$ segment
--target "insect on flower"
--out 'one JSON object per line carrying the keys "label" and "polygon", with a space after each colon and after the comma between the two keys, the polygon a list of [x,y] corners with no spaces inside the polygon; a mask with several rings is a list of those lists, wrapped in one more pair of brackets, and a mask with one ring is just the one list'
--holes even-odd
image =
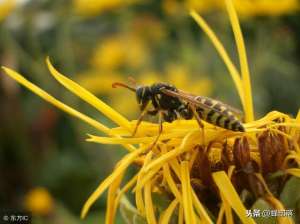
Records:
{"label": "insect on flower", "polygon": [[197,121],[200,127],[203,128],[202,120],[222,128],[233,131],[241,132],[245,131],[244,127],[238,117],[242,112],[228,105],[216,100],[207,97],[194,95],[183,91],[170,84],[164,83],[155,83],[150,86],[137,86],[134,80],[130,79],[134,86],[129,86],[123,83],[116,82],[112,85],[114,88],[118,86],[124,87],[136,93],[136,96],[141,112],[134,130],[133,135],[135,135],[138,127],[146,114],[154,116],[158,114],[159,118],[159,136],[162,131],[162,121],[172,122],[177,119],[182,118],[188,120],[192,119],[194,117]]}

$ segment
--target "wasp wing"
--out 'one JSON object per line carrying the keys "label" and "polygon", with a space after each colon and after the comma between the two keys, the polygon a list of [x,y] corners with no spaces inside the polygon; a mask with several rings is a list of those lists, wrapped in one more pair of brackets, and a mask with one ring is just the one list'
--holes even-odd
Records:
{"label": "wasp wing", "polygon": [[177,97],[186,101],[196,106],[198,106],[207,109],[212,110],[218,113],[222,113],[222,111],[203,103],[198,99],[203,99],[208,100],[212,102],[216,102],[222,106],[223,106],[228,110],[234,114],[238,117],[242,117],[243,115],[242,111],[241,111],[226,104],[217,100],[209,98],[210,97],[199,96],[179,90],[176,92],[170,90],[164,89],[161,90],[161,91],[166,94],[175,97]]}
{"label": "wasp wing", "polygon": [[226,109],[227,109],[238,117],[241,118],[243,117],[243,112],[240,110],[225,103],[218,100],[213,99],[208,97],[203,96],[199,96],[180,90],[177,91],[181,94],[182,94],[194,97],[196,97],[208,100],[215,102],[216,102],[222,106],[226,107]]}

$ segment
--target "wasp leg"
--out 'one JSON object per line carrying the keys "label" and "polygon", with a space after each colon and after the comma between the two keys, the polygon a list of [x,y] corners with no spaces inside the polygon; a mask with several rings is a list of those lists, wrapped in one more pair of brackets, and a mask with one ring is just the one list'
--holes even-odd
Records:
{"label": "wasp leg", "polygon": [[152,149],[157,143],[161,135],[163,130],[162,121],[163,120],[162,117],[162,113],[160,110],[158,114],[159,124],[159,130],[158,134],[153,143],[152,143],[147,151],[153,150]]}
{"label": "wasp leg", "polygon": [[132,136],[133,138],[136,134],[139,126],[147,112],[147,111],[145,108],[140,115],[135,126],[134,130],[132,134]]}
{"label": "wasp leg", "polygon": [[138,127],[143,120],[143,119],[146,114],[155,115],[157,114],[157,111],[156,110],[150,111],[149,111],[145,108],[140,115],[138,119],[134,130],[132,134],[132,137],[134,137],[137,132],[138,128]]}
{"label": "wasp leg", "polygon": [[189,104],[189,106],[193,112],[193,113],[198,124],[200,128],[201,130],[202,128],[202,142],[203,148],[205,144],[203,143],[205,143],[204,138],[205,140],[205,135],[204,126],[199,115],[196,110],[196,109],[193,105]]}

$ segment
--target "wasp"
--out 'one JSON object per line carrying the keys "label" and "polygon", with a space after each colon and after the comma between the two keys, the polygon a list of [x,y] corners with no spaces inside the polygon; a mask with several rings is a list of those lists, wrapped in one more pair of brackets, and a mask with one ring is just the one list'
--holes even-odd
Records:
{"label": "wasp", "polygon": [[188,93],[178,89],[173,85],[165,83],[155,83],[149,86],[138,85],[131,79],[135,87],[118,82],[112,83],[114,88],[118,86],[123,87],[135,92],[137,101],[141,111],[141,114],[137,122],[133,135],[135,135],[138,127],[146,114],[153,116],[159,114],[159,136],[162,131],[162,121],[171,122],[180,118],[189,120],[195,117],[200,127],[203,127],[202,120],[225,129],[237,132],[244,132],[245,129],[238,117],[241,113],[240,111],[228,105],[217,100],[202,96],[199,96]]}

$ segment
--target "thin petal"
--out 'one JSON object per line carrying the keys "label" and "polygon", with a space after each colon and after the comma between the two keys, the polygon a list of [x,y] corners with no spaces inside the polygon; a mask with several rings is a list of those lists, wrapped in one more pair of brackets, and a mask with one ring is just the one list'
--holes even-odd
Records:
{"label": "thin petal", "polygon": [[101,112],[107,117],[117,124],[130,130],[130,125],[129,121],[120,114],[113,109],[98,98],[94,95],[73,81],[59,73],[53,66],[50,61],[48,57],[46,60],[49,70],[56,80],[76,95],[94,107],[99,111]]}
{"label": "thin petal", "polygon": [[[264,199],[270,203],[274,209],[279,210],[285,210],[285,208],[281,202],[276,198],[273,196],[271,195],[264,198]],[[278,216],[277,218],[277,222],[280,224],[294,224],[293,219],[290,217],[282,217]]]}
{"label": "thin petal", "polygon": [[154,208],[152,200],[152,190],[151,192],[152,184],[152,179],[145,184],[144,192],[145,202],[145,211],[146,217],[148,224],[154,224],[158,223],[156,221]]}
{"label": "thin petal", "polygon": [[179,201],[183,200],[182,199],[181,193],[179,191],[174,180],[173,179],[170,172],[169,166],[166,162],[163,166],[163,170],[164,178],[165,178],[168,185],[171,191],[177,199]]}
{"label": "thin petal", "polygon": [[178,200],[176,199],[174,199],[167,208],[162,214],[159,222],[161,224],[169,224],[170,222],[170,220],[175,209],[178,204]]}
{"label": "thin petal", "polygon": [[285,172],[292,175],[300,178],[300,169],[298,168],[289,168],[291,169],[286,169]]}
{"label": "thin petal", "polygon": [[142,184],[141,182],[143,178],[144,174],[145,167],[149,162],[152,158],[152,156],[153,154],[151,150],[146,156],[144,162],[143,167],[140,169],[139,174],[137,180],[136,186],[135,197],[136,204],[138,211],[142,214],[140,215],[145,215],[145,206],[143,198],[143,194],[142,187],[138,187]]}
{"label": "thin petal", "polygon": [[213,222],[210,218],[205,209],[199,200],[195,192],[193,191],[195,190],[192,190],[192,194],[193,202],[194,205],[196,210],[200,216],[201,218],[201,222],[202,220],[204,224],[212,224]]}
{"label": "thin petal", "polygon": [[116,179],[110,186],[108,192],[106,208],[105,223],[108,224],[114,223],[115,218],[116,214],[116,209],[117,207],[115,203],[116,201],[115,199],[120,185],[122,180],[124,176],[124,171],[123,173],[119,175]]}
{"label": "thin petal", "polygon": [[225,199],[231,206],[239,217],[241,219],[242,223],[249,224],[247,223],[255,224],[254,220],[251,218],[247,218],[246,215],[246,210],[238,195],[233,186],[230,180],[227,175],[224,171],[221,171],[213,173],[213,178],[218,188]]}
{"label": "thin petal", "polygon": [[238,17],[233,4],[232,0],[226,0],[226,4],[231,23],[235,38],[239,56],[241,69],[242,81],[244,92],[244,100],[246,108],[245,113],[245,120],[246,122],[250,122],[254,120],[254,115],[252,98],[252,94],[250,77],[247,58],[246,50],[244,42],[242,33],[239,22]]}
{"label": "thin petal", "polygon": [[189,170],[189,165],[187,161],[183,161],[180,165],[181,178],[182,192],[182,197],[184,213],[185,221],[188,224],[192,224],[196,223],[196,219],[193,206],[192,199],[192,194],[190,181]]}
{"label": "thin petal", "polygon": [[199,136],[197,135],[200,133],[195,132],[191,132],[185,136],[181,143],[179,147],[172,150],[162,155],[158,158],[150,162],[149,165],[145,167],[145,171],[147,172],[148,170],[152,169],[157,166],[161,166],[160,167],[166,162],[171,159],[172,159],[181,154],[186,150],[192,148],[190,147],[191,145],[189,144],[195,144],[195,140],[194,142],[193,139],[196,140],[195,138]]}
{"label": "thin petal", "polygon": [[133,187],[137,180],[138,176],[138,174],[137,174],[132,178],[131,179],[131,180],[127,182],[125,186],[119,191],[116,198],[115,199],[114,206],[115,204],[115,211],[116,211],[120,201],[122,197],[129,189]]}
{"label": "thin petal", "polygon": [[78,118],[86,123],[107,134],[109,134],[109,128],[95,120],[87,116],[68,106],[55,98],[26,79],[23,76],[16,72],[8,68],[4,67],[1,68],[6,72],[7,76],[8,75],[15,80],[21,84],[46,101],[52,104],[63,111],[77,118]]}
{"label": "thin petal", "polygon": [[138,156],[140,154],[146,149],[142,148],[140,149],[132,152],[128,154],[119,162],[119,166],[114,170],[112,174],[105,179],[97,188],[88,199],[85,203],[82,210],[81,214],[81,218],[85,217],[90,208],[94,203],[110,185],[119,177]]}
{"label": "thin petal", "polygon": [[139,182],[139,183],[133,190],[133,192],[140,190],[143,188],[144,188],[145,184],[151,180],[156,174],[158,174],[159,169],[160,171],[160,166],[159,168],[153,169],[148,172],[144,174],[143,175]]}
{"label": "thin petal", "polygon": [[213,31],[205,21],[198,13],[193,10],[189,13],[194,19],[207,35],[210,39],[213,44],[221,57],[227,67],[236,87],[244,109],[246,109],[245,107],[244,98],[244,94],[243,87],[240,75],[238,71],[229,56],[224,47]]}
{"label": "thin petal", "polygon": [[[103,144],[140,144],[142,143],[147,144],[152,143],[155,139],[156,137],[140,137],[133,138],[135,137],[129,138],[116,138],[102,137],[91,135],[89,135],[90,138],[86,140],[90,142],[95,142]],[[175,138],[181,137],[183,135],[180,133],[173,133],[169,134],[162,134],[160,137],[160,141]]]}

